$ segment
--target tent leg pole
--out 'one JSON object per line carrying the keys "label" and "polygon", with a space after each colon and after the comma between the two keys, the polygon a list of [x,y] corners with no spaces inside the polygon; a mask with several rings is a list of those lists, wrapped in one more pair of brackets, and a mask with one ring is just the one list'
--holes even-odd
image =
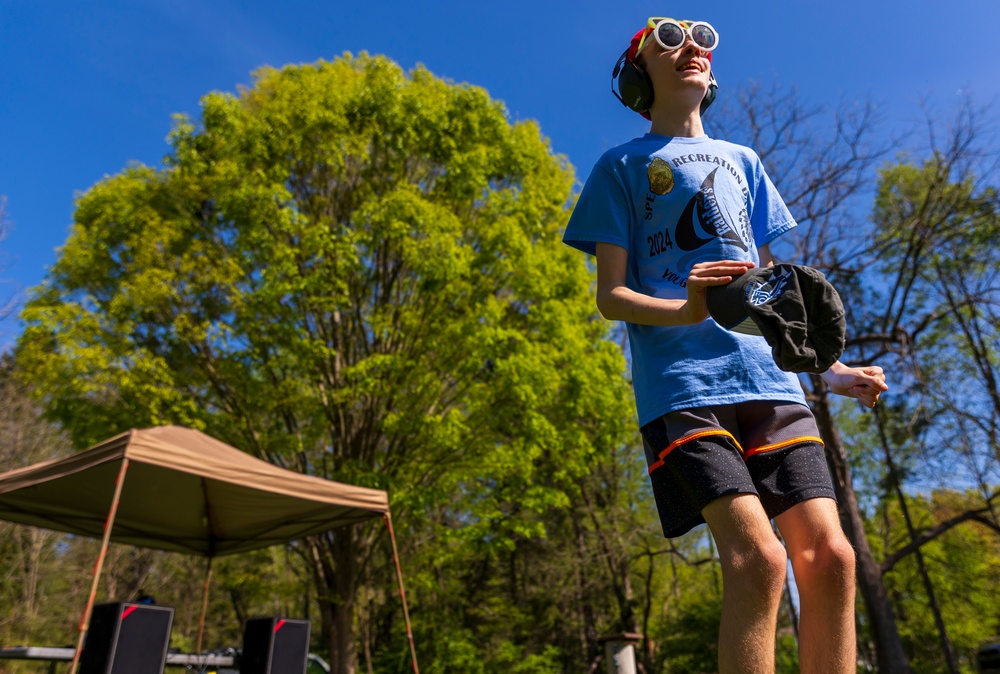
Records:
{"label": "tent leg pole", "polygon": [[126,457],[122,459],[122,464],[117,477],[115,489],[108,517],[105,523],[101,548],[98,558],[95,564],[89,596],[78,630],[78,639],[72,662],[70,667],[69,674],[76,674],[82,650],[89,625],[106,554],[109,544],[114,522],[122,491],[126,471],[130,460]]}
{"label": "tent leg pole", "polygon": [[210,583],[212,574],[212,562],[213,558],[209,557],[207,563],[206,575],[204,583],[201,611],[199,619],[198,631],[195,652],[199,654],[202,652],[202,648],[205,618],[207,611],[208,600]]}
{"label": "tent leg pole", "polygon": [[388,529],[392,546],[393,559],[395,564],[396,569],[400,595],[402,602],[404,617],[414,674],[419,674],[413,635],[408,612],[403,579],[394,532],[391,521],[391,516],[389,512],[386,512],[383,517],[385,523]]}

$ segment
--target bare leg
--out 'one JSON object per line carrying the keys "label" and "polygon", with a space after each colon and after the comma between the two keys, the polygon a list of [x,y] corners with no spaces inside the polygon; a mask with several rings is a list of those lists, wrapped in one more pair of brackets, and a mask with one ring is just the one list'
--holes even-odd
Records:
{"label": "bare leg", "polygon": [[798,504],[774,519],[787,547],[800,597],[799,647],[801,674],[852,674],[856,673],[855,600],[855,552],[842,531],[835,501],[828,498],[817,498]]}
{"label": "bare leg", "polygon": [[773,531],[757,496],[750,494],[737,494],[720,498],[710,504],[702,511],[718,547],[723,574],[723,606],[719,640],[719,674],[773,674],[776,624],[785,575],[786,553]]}

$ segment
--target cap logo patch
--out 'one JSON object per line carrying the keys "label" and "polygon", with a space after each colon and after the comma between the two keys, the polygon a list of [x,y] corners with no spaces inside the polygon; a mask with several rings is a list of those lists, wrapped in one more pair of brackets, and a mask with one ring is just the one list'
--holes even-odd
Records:
{"label": "cap logo patch", "polygon": [[747,292],[747,301],[750,305],[757,306],[765,305],[781,295],[790,280],[792,276],[792,271],[787,271],[786,273],[773,277],[766,281],[760,280],[756,280],[749,284]]}

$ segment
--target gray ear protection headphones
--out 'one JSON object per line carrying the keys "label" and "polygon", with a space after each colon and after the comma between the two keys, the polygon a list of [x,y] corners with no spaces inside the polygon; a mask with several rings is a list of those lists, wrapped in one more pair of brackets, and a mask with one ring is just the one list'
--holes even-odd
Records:
{"label": "gray ear protection headphones", "polygon": [[[654,90],[649,76],[643,68],[637,63],[627,59],[628,49],[626,49],[617,60],[612,73],[612,84],[611,91],[623,105],[638,113],[646,113],[654,100]],[[700,106],[700,112],[703,116],[716,97],[718,85],[714,75],[714,70],[710,70],[710,77],[709,86]]]}

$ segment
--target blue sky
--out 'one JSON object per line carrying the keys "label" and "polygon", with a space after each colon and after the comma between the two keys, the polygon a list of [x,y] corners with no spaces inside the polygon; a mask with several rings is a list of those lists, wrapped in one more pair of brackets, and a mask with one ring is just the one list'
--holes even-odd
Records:
{"label": "blue sky", "polygon": [[[407,69],[421,63],[441,77],[482,86],[507,105],[511,119],[537,119],[555,151],[567,156],[582,181],[602,151],[647,130],[641,119],[623,108],[609,93],[611,67],[631,36],[651,14],[707,20],[720,31],[720,43],[714,62],[722,96],[750,80],[796,86],[806,100],[821,105],[870,98],[880,106],[890,130],[919,123],[921,99],[946,110],[957,105],[962,91],[971,89],[977,102],[986,103],[1000,96],[1000,0],[843,0],[831,3],[796,0],[686,2],[511,0],[504,2],[393,0],[286,0],[279,2],[220,0],[0,0],[0,195],[6,195],[11,231],[0,247],[5,257],[0,275],[0,302],[13,294],[20,296],[43,279],[72,223],[74,195],[134,161],[158,165],[169,149],[165,141],[175,111],[198,117],[200,97],[211,90],[235,91],[260,66],[329,60],[345,52],[385,54]],[[0,322],[0,350],[9,347],[21,329],[15,319]]]}

